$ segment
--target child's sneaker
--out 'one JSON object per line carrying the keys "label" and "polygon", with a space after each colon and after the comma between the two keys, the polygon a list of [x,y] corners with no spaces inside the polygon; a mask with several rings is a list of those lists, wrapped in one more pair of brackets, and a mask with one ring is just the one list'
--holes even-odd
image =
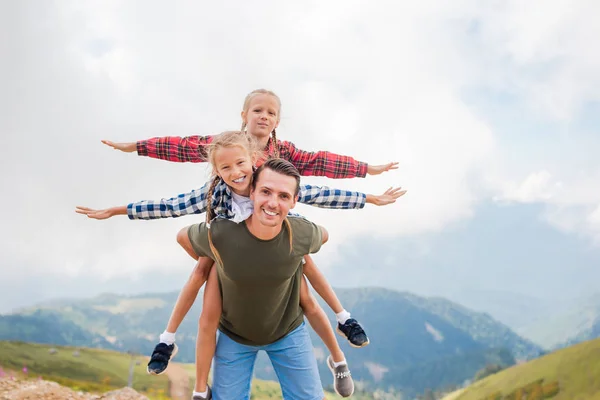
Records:
{"label": "child's sneaker", "polygon": [[360,324],[354,318],[350,318],[343,324],[338,323],[336,329],[338,333],[346,338],[352,347],[358,348],[363,347],[369,344],[369,340],[364,330]]}
{"label": "child's sneaker", "polygon": [[354,385],[352,377],[347,364],[341,365],[335,368],[331,356],[327,356],[327,364],[334,377],[334,389],[336,393],[342,397],[349,397],[353,394],[354,390]]}
{"label": "child's sneaker", "polygon": [[168,345],[162,342],[156,345],[149,362],[147,366],[147,373],[154,375],[159,375],[163,373],[166,369],[171,358],[177,354],[178,348],[175,343]]}
{"label": "child's sneaker", "polygon": [[192,400],[212,400],[212,393],[210,387],[211,386],[207,386],[207,396],[205,397],[198,395],[194,395],[192,398]]}

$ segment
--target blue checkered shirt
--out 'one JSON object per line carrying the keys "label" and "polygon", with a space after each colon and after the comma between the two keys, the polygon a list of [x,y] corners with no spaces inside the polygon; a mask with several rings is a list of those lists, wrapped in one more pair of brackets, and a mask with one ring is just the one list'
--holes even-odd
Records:
{"label": "blue checkered shirt", "polygon": [[[146,200],[130,204],[126,207],[129,219],[146,219],[173,218],[185,215],[205,213],[207,206],[207,198],[210,181],[201,188],[169,199],[162,199],[158,201]],[[330,188],[326,186],[300,185],[299,202],[313,206],[332,209],[362,209],[366,202],[366,194],[358,192]],[[231,189],[221,180],[215,188],[212,198],[212,207],[217,217],[229,219],[233,218]],[[298,215],[291,212],[289,215]]]}

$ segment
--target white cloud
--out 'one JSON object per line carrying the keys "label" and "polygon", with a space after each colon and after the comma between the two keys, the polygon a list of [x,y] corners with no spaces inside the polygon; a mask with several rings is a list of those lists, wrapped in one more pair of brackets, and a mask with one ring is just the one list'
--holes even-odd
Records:
{"label": "white cloud", "polygon": [[497,199],[501,201],[512,201],[524,203],[545,202],[549,201],[555,196],[560,194],[562,183],[553,181],[553,177],[549,172],[544,170],[530,174],[521,183],[507,182],[505,192]]}
{"label": "white cloud", "polygon": [[[464,88],[484,86],[513,92],[533,109],[564,120],[575,118],[579,107],[598,96],[600,52],[585,39],[597,31],[596,23],[585,23],[595,3],[570,3],[568,15],[560,16],[565,3],[538,3],[539,9],[513,0],[494,7],[467,0],[459,2],[426,1],[417,3],[311,2],[301,6],[272,1],[231,5],[224,3],[181,3],[176,7],[159,2],[57,2],[38,9],[25,3],[13,3],[22,19],[9,26],[19,47],[2,47],[3,58],[12,60],[1,80],[6,89],[0,98],[11,116],[0,121],[5,147],[10,150],[2,160],[2,185],[11,194],[0,199],[0,206],[11,211],[3,221],[2,236],[16,241],[3,240],[0,250],[7,263],[36,271],[49,268],[73,274],[96,274],[101,279],[148,269],[183,271],[192,267],[173,239],[178,229],[203,218],[191,217],[172,221],[130,222],[125,219],[100,222],[86,220],[72,211],[75,205],[110,206],[137,200],[169,196],[199,187],[207,178],[206,166],[173,164],[114,152],[100,145],[100,138],[125,141],[168,135],[208,134],[239,127],[239,113],[244,95],[256,87],[275,89],[283,100],[283,119],[278,135],[308,150],[326,149],[374,163],[400,161],[399,171],[365,179],[336,181],[313,178],[305,181],[379,194],[391,185],[402,185],[410,192],[395,205],[356,212],[306,209],[301,211],[329,228],[338,244],[358,232],[379,235],[408,235],[441,230],[451,223],[472,215],[474,204],[487,194],[480,185],[494,160],[500,164],[493,192],[518,201],[552,201],[557,181],[543,173],[525,178],[533,170],[514,165],[515,174],[505,175],[506,161],[499,156],[504,150],[491,125],[462,99]],[[336,246],[330,244],[322,257],[334,257]],[[543,165],[533,171],[556,170]],[[468,32],[475,22],[479,30]]]}
{"label": "white cloud", "polygon": [[600,97],[600,76],[597,72],[600,65],[600,51],[590,44],[600,33],[600,26],[594,23],[594,17],[600,10],[600,4],[592,0],[569,1],[565,0],[544,1],[540,0],[524,2],[517,0],[510,0],[487,4],[482,7],[473,7],[473,20],[476,24],[472,50],[477,53],[470,53],[472,64],[470,69],[485,85],[491,85],[499,90],[516,94],[531,110],[542,114],[545,119],[570,120],[576,117],[582,106],[589,101],[597,101]]}

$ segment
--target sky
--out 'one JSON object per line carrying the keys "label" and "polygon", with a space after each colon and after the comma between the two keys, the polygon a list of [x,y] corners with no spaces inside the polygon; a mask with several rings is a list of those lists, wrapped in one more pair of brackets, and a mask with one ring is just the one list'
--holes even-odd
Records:
{"label": "sky", "polygon": [[124,293],[179,290],[195,263],[175,243],[177,230],[203,220],[203,215],[156,221],[130,221],[123,216],[104,221],[90,220],[74,212],[75,205],[104,208],[146,199],[161,199],[199,188],[211,175],[207,165],[170,163],[115,151],[101,144],[101,139],[128,142],[160,136],[208,135],[239,128],[244,95],[257,88],[273,89],[283,101],[278,136],[305,150],[327,150],[373,164],[399,161],[399,169],[379,176],[340,180],[306,177],[303,182],[378,194],[395,185],[409,190],[396,204],[384,207],[368,205],[361,211],[321,210],[299,205],[297,211],[329,229],[331,241],[314,257],[334,286],[383,286],[430,296],[444,296],[481,309],[486,294],[499,293],[557,302],[557,292],[568,296],[594,292],[600,251],[600,123],[600,48],[593,43],[600,34],[598,1],[536,1],[336,1],[295,4],[267,0],[250,2],[67,1],[1,2],[0,131],[5,152],[0,160],[3,216],[0,231],[0,313],[55,297],[89,296],[109,290]]}

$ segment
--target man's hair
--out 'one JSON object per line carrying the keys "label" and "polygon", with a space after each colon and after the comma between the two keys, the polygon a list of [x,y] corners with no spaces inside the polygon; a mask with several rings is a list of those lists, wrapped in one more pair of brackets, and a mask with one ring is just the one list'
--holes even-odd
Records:
{"label": "man's hair", "polygon": [[294,197],[298,196],[300,188],[300,184],[301,176],[299,172],[295,166],[288,161],[280,158],[271,158],[266,161],[258,168],[256,170],[253,175],[253,179],[251,184],[254,191],[256,188],[256,184],[262,171],[268,169],[281,174],[295,178],[296,182],[296,185],[294,193]]}

